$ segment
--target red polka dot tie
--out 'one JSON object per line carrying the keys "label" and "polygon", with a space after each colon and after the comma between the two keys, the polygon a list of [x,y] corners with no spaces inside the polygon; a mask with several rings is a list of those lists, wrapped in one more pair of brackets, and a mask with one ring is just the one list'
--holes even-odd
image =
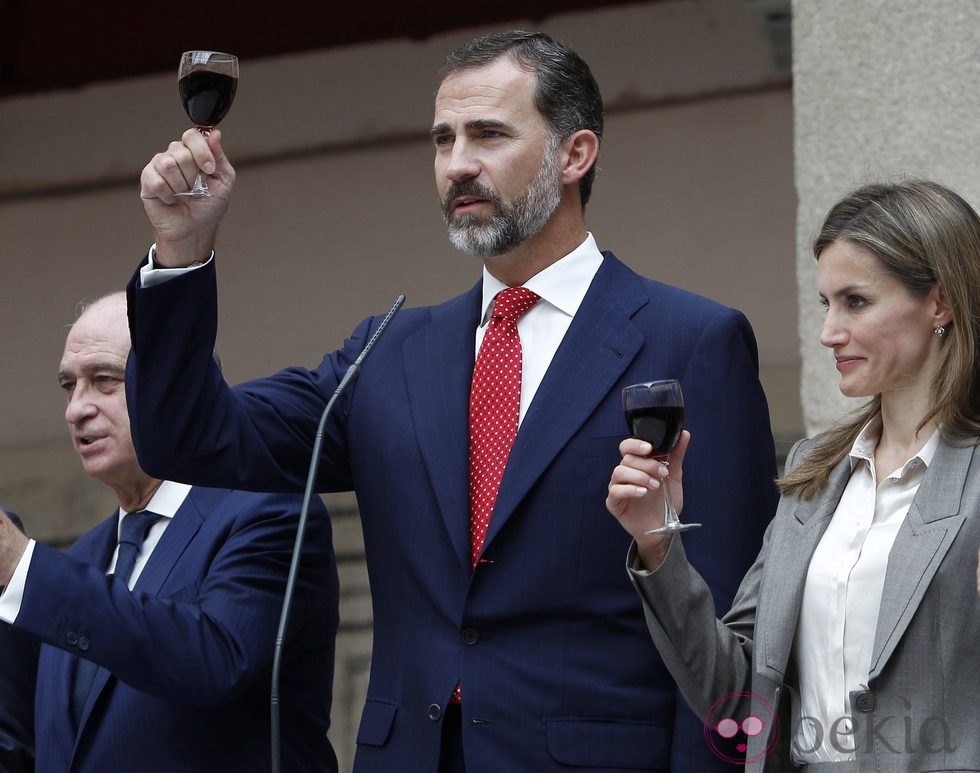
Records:
{"label": "red polka dot tie", "polygon": [[495,297],[491,318],[475,364],[470,397],[469,489],[471,517],[471,561],[474,569],[481,554],[498,491],[518,427],[522,368],[521,344],[516,321],[539,301],[539,296],[524,287],[509,287]]}

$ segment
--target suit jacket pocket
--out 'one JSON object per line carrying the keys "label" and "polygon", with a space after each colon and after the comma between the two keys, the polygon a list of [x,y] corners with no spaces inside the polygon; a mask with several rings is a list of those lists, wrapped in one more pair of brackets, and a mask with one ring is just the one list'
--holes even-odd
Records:
{"label": "suit jacket pocket", "polygon": [[397,711],[397,706],[391,703],[374,700],[368,700],[365,704],[360,723],[356,743],[373,746],[383,746],[387,741],[391,731]]}
{"label": "suit jacket pocket", "polygon": [[549,752],[557,762],[576,767],[619,768],[626,770],[652,771],[670,769],[671,729],[658,724],[589,718],[555,718],[547,721],[547,737]]}

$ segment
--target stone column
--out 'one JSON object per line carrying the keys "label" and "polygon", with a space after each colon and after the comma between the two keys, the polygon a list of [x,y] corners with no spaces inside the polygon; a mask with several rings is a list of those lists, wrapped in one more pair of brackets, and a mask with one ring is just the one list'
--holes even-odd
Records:
{"label": "stone column", "polygon": [[980,208],[980,1],[968,0],[792,0],[795,143],[795,174],[798,197],[797,228],[797,268],[800,342],[802,357],[801,396],[805,428],[809,435],[821,431],[858,403],[840,396],[831,357],[818,341],[823,314],[817,298],[815,262],[810,252],[810,243],[829,207],[850,190],[869,180],[885,181],[903,177],[927,177],[955,189],[976,208]]}

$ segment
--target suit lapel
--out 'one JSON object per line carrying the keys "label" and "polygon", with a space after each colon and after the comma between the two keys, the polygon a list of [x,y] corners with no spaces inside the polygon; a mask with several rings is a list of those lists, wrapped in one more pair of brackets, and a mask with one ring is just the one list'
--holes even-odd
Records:
{"label": "suit lapel", "polygon": [[[43,740],[61,749],[72,748],[78,743],[69,708],[71,692],[78,659],[73,653],[42,644],[38,672],[38,700],[46,703],[45,713],[57,716],[45,725],[46,731],[54,736]],[[117,541],[118,525],[118,511],[114,513],[67,550],[70,556],[104,572],[107,567]]]}
{"label": "suit lapel", "polygon": [[[108,569],[112,554],[118,541],[118,509],[75,546],[68,551],[70,555],[96,568],[103,573]],[[58,711],[64,711],[68,728],[74,730],[69,708],[71,701],[71,694],[78,662],[77,655],[60,650],[56,653],[51,653],[51,660],[57,664],[59,679]],[[95,698],[104,685],[109,672],[100,666],[96,672],[86,706],[81,716],[79,728],[74,737],[74,754],[91,710]]]}
{"label": "suit lapel", "polygon": [[460,562],[468,571],[470,566],[469,547],[468,455],[469,451],[468,408],[470,385],[474,363],[475,331],[478,324],[482,293],[482,281],[464,295],[432,309],[432,322],[405,340],[404,359],[409,403],[423,460],[447,530]]}
{"label": "suit lapel", "polygon": [[900,641],[965,518],[960,512],[961,500],[967,479],[967,475],[975,450],[973,446],[957,448],[941,441],[932,462],[915,496],[890,553],[883,588],[870,673],[872,678],[879,674]]}
{"label": "suit lapel", "polygon": [[70,697],[77,659],[72,653],[42,643],[38,663],[35,717],[44,716],[36,725],[37,738],[57,749],[59,754],[64,754],[65,750],[74,748],[76,737],[70,710]]}
{"label": "suit lapel", "polygon": [[[888,560],[870,672],[872,678],[879,674],[900,640],[964,520],[960,512],[960,504],[974,451],[973,447],[957,448],[941,443],[900,530]],[[850,473],[850,462],[846,457],[836,467],[823,494],[815,502],[797,504],[791,526],[771,549],[769,560],[774,568],[766,574],[779,579],[762,594],[771,601],[760,607],[757,630],[767,632],[763,642],[765,666],[780,676],[784,675],[794,640],[807,570],[814,551],[836,508]]]}
{"label": "suit lapel", "polygon": [[[152,595],[158,595],[165,581],[170,575],[181,555],[202,524],[202,516],[195,500],[196,492],[213,491],[192,488],[164,532],[139,576],[133,589],[134,593],[140,592]],[[86,706],[81,717],[78,737],[81,737],[93,706],[108,682],[111,675],[106,668],[99,667],[94,678]],[[102,566],[106,567],[117,537],[117,532],[113,530],[108,553]]]}
{"label": "suit lapel", "polygon": [[85,542],[80,542],[77,549],[70,549],[69,554],[78,559],[105,572],[108,568],[112,555],[118,541],[119,518],[117,509],[85,538]]}
{"label": "suit lapel", "polygon": [[164,532],[140,574],[134,587],[134,591],[156,596],[161,590],[187,546],[199,530],[203,522],[203,515],[198,501],[202,495],[216,493],[214,489],[201,489],[194,487],[190,491]]}
{"label": "suit lapel", "polygon": [[631,317],[649,301],[635,275],[615,258],[607,255],[554,357],[521,425],[509,458],[490,523],[486,541],[488,545],[501,530],[531,487],[615,385],[643,345],[643,335],[631,321]]}
{"label": "suit lapel", "polygon": [[768,552],[766,577],[771,581],[762,588],[759,615],[756,630],[766,632],[761,644],[764,657],[760,659],[770,671],[770,677],[780,679],[784,677],[794,641],[808,568],[814,552],[830,521],[850,476],[850,459],[846,457],[835,466],[822,493],[812,501],[786,500],[793,509],[792,517],[787,519],[787,528],[781,531]]}

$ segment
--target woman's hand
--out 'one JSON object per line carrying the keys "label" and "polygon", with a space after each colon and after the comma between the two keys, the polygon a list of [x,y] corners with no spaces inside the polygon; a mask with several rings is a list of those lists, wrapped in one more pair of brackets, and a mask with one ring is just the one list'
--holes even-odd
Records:
{"label": "woman's hand", "polygon": [[606,504],[607,508],[637,543],[639,555],[647,569],[655,570],[665,557],[672,535],[646,533],[664,525],[664,484],[669,487],[669,495],[677,513],[681,512],[683,504],[682,469],[683,461],[690,439],[690,434],[686,429],[669,457],[669,467],[651,456],[652,447],[648,442],[633,438],[625,439],[620,445],[622,460],[612,473]]}

